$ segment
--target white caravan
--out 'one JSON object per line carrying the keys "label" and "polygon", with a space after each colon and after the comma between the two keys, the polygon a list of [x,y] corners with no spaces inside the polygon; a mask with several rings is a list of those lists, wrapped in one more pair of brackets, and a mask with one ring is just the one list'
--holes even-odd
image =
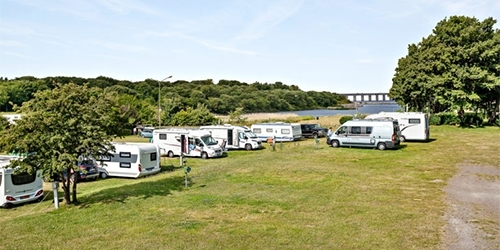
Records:
{"label": "white caravan", "polygon": [[401,132],[401,141],[410,140],[428,140],[430,135],[430,131],[429,120],[427,114],[420,112],[379,112],[381,113],[368,115],[365,119],[385,119],[390,118],[394,119],[398,121]]}
{"label": "white caravan", "polygon": [[[209,158],[220,157],[223,155],[223,151],[216,140],[211,135],[209,131],[197,129],[158,129],[153,132],[153,143],[159,146],[161,155],[166,155],[169,157],[180,156],[199,157],[204,159]],[[181,141],[182,136],[184,136],[184,142]]]}
{"label": "white caravan", "polygon": [[35,200],[40,201],[43,199],[43,182],[40,170],[33,174],[23,173],[15,173],[15,169],[7,167],[11,160],[16,158],[9,156],[1,155],[0,158],[0,207],[4,207],[8,208],[18,204],[30,202]]}
{"label": "white caravan", "polygon": [[201,126],[200,129],[210,131],[213,138],[217,140],[219,144],[225,149],[244,149],[249,150],[258,149],[262,146],[261,142],[258,138],[248,127],[238,126],[233,126],[230,124],[224,124],[226,125],[221,125]]}
{"label": "white caravan", "polygon": [[109,157],[105,156],[100,156],[97,161],[99,165],[99,173],[101,178],[107,178],[108,176],[117,177],[122,177],[137,178],[143,176],[155,174],[160,172],[160,154],[159,149],[155,144],[147,143],[114,143],[115,151],[108,151],[113,156]]}
{"label": "white caravan", "polygon": [[266,141],[271,138],[275,138],[276,142],[283,141],[291,141],[300,140],[302,137],[302,132],[300,123],[290,123],[277,122],[273,123],[265,123],[255,124],[251,125],[251,129],[253,133],[257,135],[258,138],[262,141]]}
{"label": "white caravan", "polygon": [[344,123],[326,140],[328,144],[335,148],[340,146],[353,147],[366,147],[377,148],[381,150],[388,148],[397,148],[400,144],[399,136],[400,132],[398,122],[392,119],[388,119],[384,120],[351,120]]}

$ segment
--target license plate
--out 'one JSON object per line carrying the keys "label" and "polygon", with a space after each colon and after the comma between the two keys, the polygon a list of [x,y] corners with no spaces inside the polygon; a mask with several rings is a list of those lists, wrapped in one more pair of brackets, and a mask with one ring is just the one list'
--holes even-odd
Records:
{"label": "license plate", "polygon": [[20,199],[25,199],[31,197],[28,195],[23,195],[25,196],[21,196]]}

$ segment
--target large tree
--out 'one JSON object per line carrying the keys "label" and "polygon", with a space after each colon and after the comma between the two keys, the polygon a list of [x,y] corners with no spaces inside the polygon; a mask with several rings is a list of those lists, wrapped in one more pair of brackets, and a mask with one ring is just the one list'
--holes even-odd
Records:
{"label": "large tree", "polygon": [[[23,114],[21,119],[17,120],[15,125],[2,132],[1,146],[3,152],[13,152],[25,155],[21,160],[15,161],[10,164],[21,166],[20,170],[32,173],[38,169],[42,170],[44,177],[51,179],[63,176],[70,176],[78,171],[76,164],[79,157],[88,157],[106,154],[108,148],[112,147],[110,141],[115,137],[121,135],[120,124],[120,108],[116,103],[116,97],[106,93],[98,88],[89,88],[85,85],[81,86],[72,83],[58,86],[52,90],[47,90],[35,93],[34,98],[22,105],[18,111]],[[77,203],[77,182],[65,177],[62,185],[66,204]]]}
{"label": "large tree", "polygon": [[390,97],[402,104],[408,104],[410,109],[420,111],[428,108],[432,112],[438,112],[452,108],[458,109],[459,113],[463,114],[464,107],[488,107],[484,103],[495,102],[500,95],[500,31],[492,28],[497,21],[489,17],[482,22],[475,18],[460,16],[453,16],[439,22],[430,36],[423,38],[420,43],[409,45],[407,56],[399,60],[393,80],[393,85],[390,91]]}

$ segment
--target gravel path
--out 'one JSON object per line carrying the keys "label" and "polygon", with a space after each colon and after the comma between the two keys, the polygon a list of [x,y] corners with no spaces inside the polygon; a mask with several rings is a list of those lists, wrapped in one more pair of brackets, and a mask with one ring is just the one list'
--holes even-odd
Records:
{"label": "gravel path", "polygon": [[445,237],[443,245],[443,249],[451,249],[455,250],[466,249],[500,249],[500,169],[492,166],[462,166],[456,176],[452,177],[445,189],[449,208],[444,217],[447,222]]}

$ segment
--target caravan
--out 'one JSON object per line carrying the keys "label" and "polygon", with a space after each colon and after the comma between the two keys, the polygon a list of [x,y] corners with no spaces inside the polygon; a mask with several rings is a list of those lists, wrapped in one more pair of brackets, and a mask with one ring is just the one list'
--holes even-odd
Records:
{"label": "caravan", "polygon": [[379,112],[381,113],[368,115],[365,119],[385,119],[390,118],[394,119],[398,121],[401,132],[401,141],[410,140],[428,140],[430,135],[429,119],[427,114],[420,112]]}
{"label": "caravan", "polygon": [[18,204],[34,201],[41,201],[43,198],[43,182],[40,170],[39,170],[32,174],[29,174],[25,172],[21,173],[15,173],[15,169],[6,167],[14,157],[10,156],[0,156],[0,207],[6,207],[8,208]]}
{"label": "caravan", "polygon": [[149,143],[114,143],[115,151],[110,151],[111,157],[103,156],[98,157],[99,169],[99,174],[101,178],[107,178],[107,176],[137,178],[143,176],[155,174],[160,172],[160,158],[159,149],[156,145]]}
{"label": "caravan", "polygon": [[242,149],[251,150],[258,149],[262,146],[261,142],[258,138],[248,127],[238,126],[233,126],[230,124],[224,124],[226,125],[221,125],[201,126],[200,129],[210,131],[213,138],[217,140],[219,144],[223,146],[223,148],[228,149]]}
{"label": "caravan", "polygon": [[400,132],[398,122],[392,119],[386,119],[384,120],[351,120],[344,123],[327,139],[327,143],[334,148],[342,146],[351,147],[365,147],[378,148],[379,150],[383,150],[387,148],[397,148],[400,144],[399,136]]}
{"label": "caravan", "polygon": [[291,141],[300,140],[302,137],[302,131],[300,123],[289,123],[277,122],[275,123],[265,123],[255,124],[251,125],[251,129],[253,133],[257,135],[258,138],[262,141],[266,141],[270,138],[275,138],[276,141]]}
{"label": "caravan", "polygon": [[[161,155],[166,155],[169,157],[180,156],[180,155],[192,157],[200,157],[204,159],[209,158],[220,157],[223,155],[223,151],[216,140],[211,135],[209,131],[197,129],[184,129],[158,129],[153,132],[153,143],[159,147]],[[185,141],[181,141],[183,137]]]}

